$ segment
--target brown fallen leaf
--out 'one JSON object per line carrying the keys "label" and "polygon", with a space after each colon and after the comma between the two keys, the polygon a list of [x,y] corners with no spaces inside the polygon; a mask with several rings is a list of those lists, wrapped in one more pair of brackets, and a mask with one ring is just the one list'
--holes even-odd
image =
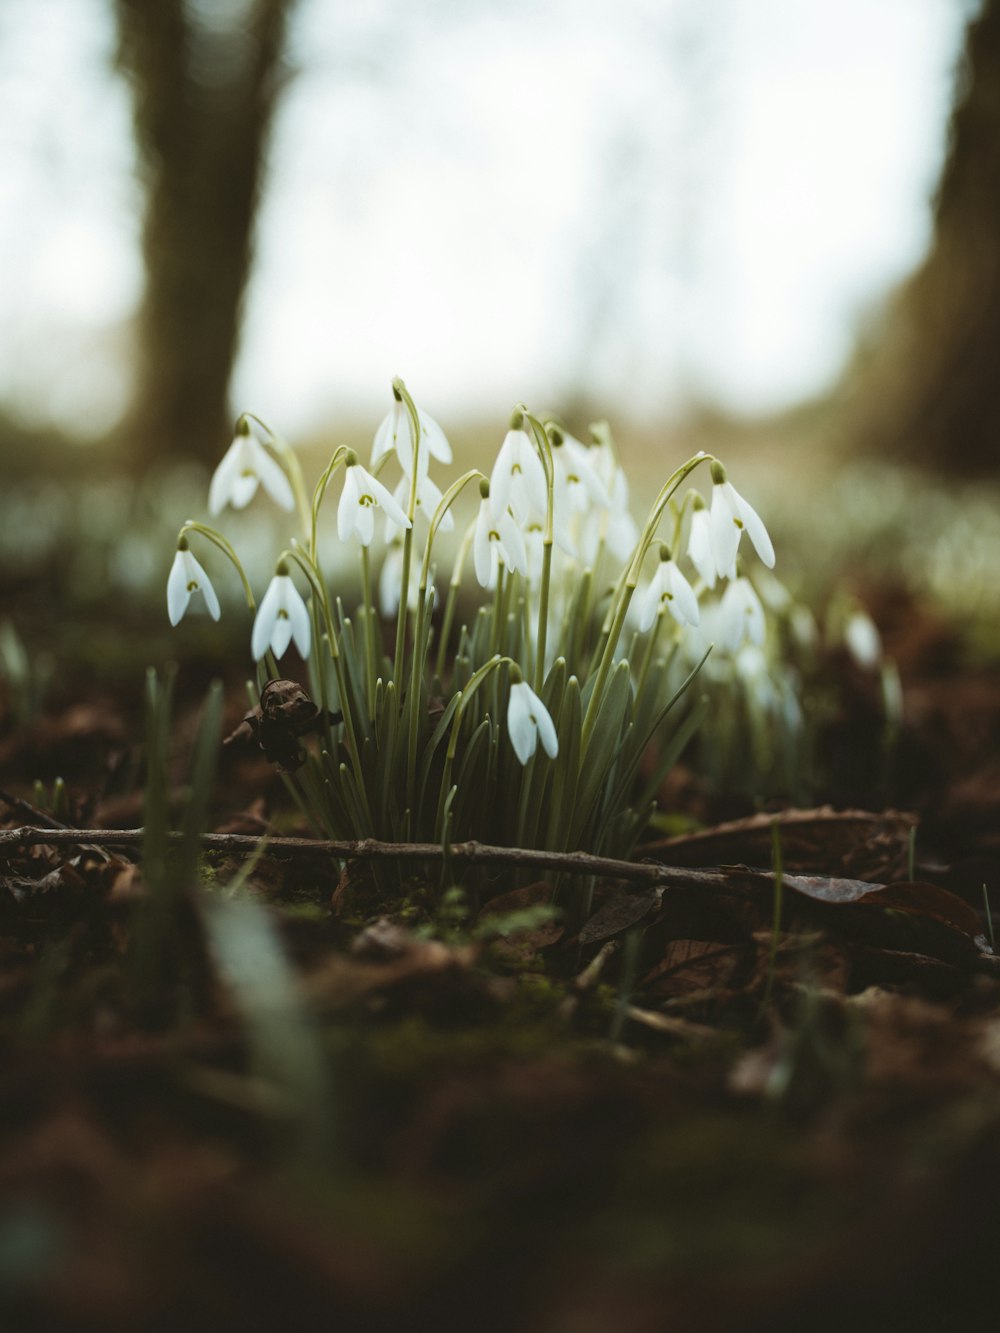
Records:
{"label": "brown fallen leaf", "polygon": [[640,983],[640,989],[645,993],[663,998],[732,986],[737,976],[744,968],[750,945],[746,943],[724,944],[714,941],[675,939],[667,942],[664,957],[646,975]]}
{"label": "brown fallen leaf", "polygon": [[501,924],[503,918],[516,918],[518,914],[527,913],[532,917],[538,909],[542,909],[538,919],[519,927],[505,928],[490,940],[490,952],[502,962],[513,965],[528,965],[539,951],[558,943],[565,935],[565,926],[556,916],[545,911],[551,908],[552,884],[546,881],[538,881],[501,894],[489,900],[478,913],[477,924],[481,927],[490,927],[493,923]]}
{"label": "brown fallen leaf", "polygon": [[645,889],[633,892],[618,892],[585,923],[579,934],[579,942],[583,945],[593,944],[613,937],[642,922],[659,906],[663,895],[660,889]]}
{"label": "brown fallen leaf", "polygon": [[764,866],[771,862],[772,826],[776,821],[780,830],[784,866],[801,871],[837,869],[845,873],[871,873],[870,866],[891,864],[906,852],[911,829],[917,825],[916,816],[908,812],[888,811],[877,813],[858,810],[836,810],[826,805],[815,809],[758,814],[694,832],[647,844],[639,849],[638,856],[678,865],[703,865],[742,862]]}

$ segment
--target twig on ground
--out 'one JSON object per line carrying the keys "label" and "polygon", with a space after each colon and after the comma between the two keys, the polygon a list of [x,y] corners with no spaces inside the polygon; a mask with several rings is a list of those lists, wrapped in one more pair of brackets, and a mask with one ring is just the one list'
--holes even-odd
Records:
{"label": "twig on ground", "polygon": [[[455,862],[519,866],[638,882],[645,884],[680,885],[737,891],[732,874],[722,869],[707,870],[668,866],[651,862],[633,862],[576,852],[560,852],[537,849],[498,846],[471,841],[450,845],[447,855]],[[326,856],[346,860],[383,860],[440,861],[445,854],[440,844],[383,842],[375,839],[351,840],[319,840],[289,837],[267,838],[267,851]],[[51,846],[93,844],[105,847],[130,847],[142,843],[143,829],[113,830],[57,830],[27,826],[0,831],[0,850],[42,844]],[[207,833],[201,841],[206,852],[251,853],[263,841],[259,836],[233,833]],[[184,835],[171,832],[169,841],[179,843]]]}

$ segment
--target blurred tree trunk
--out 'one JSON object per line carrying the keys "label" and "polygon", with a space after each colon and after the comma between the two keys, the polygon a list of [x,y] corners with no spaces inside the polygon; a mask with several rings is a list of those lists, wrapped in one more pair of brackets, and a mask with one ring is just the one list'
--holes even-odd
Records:
{"label": "blurred tree trunk", "polygon": [[131,86],[140,169],[146,193],[143,238],[146,286],[139,320],[135,403],[124,430],[128,450],[135,465],[177,457],[212,459],[224,447],[233,424],[227,389],[238,344],[241,307],[252,255],[254,224],[272,118],[287,75],[283,60],[287,22],[294,0],[253,0],[213,6],[201,0],[114,0],[118,32],[118,61]]}
{"label": "blurred tree trunk", "polygon": [[884,345],[875,351],[860,401],[869,445],[924,464],[982,474],[1000,467],[1000,393],[996,390],[1000,348],[1000,0],[987,0],[968,27],[951,120],[948,155],[936,197],[934,239],[928,259],[901,291],[880,333]]}

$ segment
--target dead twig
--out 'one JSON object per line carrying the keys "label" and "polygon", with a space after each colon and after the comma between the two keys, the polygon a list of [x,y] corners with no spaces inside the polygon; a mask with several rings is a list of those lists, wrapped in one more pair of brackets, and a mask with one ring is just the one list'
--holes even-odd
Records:
{"label": "dead twig", "polygon": [[[718,869],[709,870],[673,867],[651,862],[633,862],[578,852],[563,852],[491,845],[472,840],[450,846],[447,855],[454,861],[472,864],[513,865],[573,874],[592,875],[647,884],[669,884],[735,890],[733,873]],[[445,854],[440,844],[428,843],[399,843],[376,840],[319,840],[289,837],[266,838],[268,851],[325,856],[342,860],[440,861]],[[41,844],[56,846],[91,844],[106,847],[132,847],[142,843],[144,829],[108,830],[69,830],[25,826],[0,831],[0,850]],[[254,835],[228,833],[207,833],[201,839],[205,851],[248,854],[260,847],[262,839]],[[177,832],[168,835],[172,843],[180,843],[183,835]]]}

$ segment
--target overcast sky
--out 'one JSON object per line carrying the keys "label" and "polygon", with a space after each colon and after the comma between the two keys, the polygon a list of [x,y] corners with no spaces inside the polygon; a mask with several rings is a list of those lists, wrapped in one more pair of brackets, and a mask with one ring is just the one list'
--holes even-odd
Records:
{"label": "overcast sky", "polygon": [[[294,433],[341,411],[380,411],[391,375],[400,374],[438,416],[470,409],[505,412],[517,398],[554,404],[582,380],[608,411],[663,412],[701,391],[743,411],[770,410],[818,391],[837,375],[861,313],[917,262],[930,236],[928,200],[940,167],[952,75],[966,7],[952,0],[572,0],[447,5],[440,0],[369,0],[363,6],[301,0],[293,33],[294,80],[277,125],[234,397]],[[111,423],[128,389],[123,328],[140,297],[139,211],[126,89],[111,69],[113,34],[108,0],[7,0],[0,10],[0,303],[0,394],[26,417],[94,435]]]}

